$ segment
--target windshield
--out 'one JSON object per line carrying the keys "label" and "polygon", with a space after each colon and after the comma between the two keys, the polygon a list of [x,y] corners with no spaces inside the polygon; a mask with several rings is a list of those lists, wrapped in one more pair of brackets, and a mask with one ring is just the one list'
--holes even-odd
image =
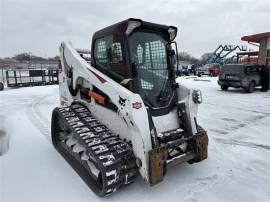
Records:
{"label": "windshield", "polygon": [[135,32],[130,38],[129,42],[131,58],[132,62],[135,62],[137,70],[137,82],[138,90],[143,99],[149,104],[153,107],[161,107],[167,104],[172,94],[172,87],[170,79],[169,81],[169,76],[167,56],[167,41],[160,34],[144,32]]}

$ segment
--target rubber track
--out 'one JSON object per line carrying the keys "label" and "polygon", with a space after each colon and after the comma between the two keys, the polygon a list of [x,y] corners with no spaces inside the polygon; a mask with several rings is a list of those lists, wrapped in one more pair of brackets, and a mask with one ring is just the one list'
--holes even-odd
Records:
{"label": "rubber track", "polygon": [[[55,108],[52,119],[52,137],[53,143],[56,148],[64,157],[76,171],[86,183],[97,195],[102,196],[108,195],[122,187],[131,183],[135,180],[137,172],[136,164],[132,149],[130,145],[111,132],[107,127],[92,116],[88,109],[80,104],[74,104],[69,107]],[[72,132],[73,137],[85,148],[88,155],[99,169],[102,175],[102,186],[100,186],[96,183],[97,179],[92,174],[87,162],[81,159],[80,154],[72,151],[72,147],[68,147],[64,140],[59,136],[59,121],[61,121],[70,132]]]}

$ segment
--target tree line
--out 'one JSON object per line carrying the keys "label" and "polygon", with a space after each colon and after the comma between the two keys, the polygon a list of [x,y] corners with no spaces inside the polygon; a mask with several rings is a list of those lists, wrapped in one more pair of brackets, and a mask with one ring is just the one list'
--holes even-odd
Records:
{"label": "tree line", "polygon": [[178,59],[181,61],[189,62],[191,64],[198,64],[203,63],[201,62],[205,60],[213,53],[205,53],[200,57],[202,58],[197,58],[191,55],[186,52],[179,52],[178,55]]}
{"label": "tree line", "polygon": [[59,56],[45,58],[40,56],[33,55],[30,53],[19,53],[21,54],[17,54],[12,57],[8,57],[4,59],[14,59],[20,61],[58,61],[60,59]]}
{"label": "tree line", "polygon": [[[15,56],[8,58],[5,59],[14,59],[20,61],[57,61],[60,59],[59,56],[52,57],[46,58],[34,55],[33,55],[30,53],[19,53],[21,54],[16,54]],[[182,61],[188,62],[192,64],[198,64],[200,63],[207,58],[208,58],[211,53],[207,53],[203,54],[201,58],[199,59],[193,56],[186,52],[179,52],[178,54],[178,58],[181,62]]]}

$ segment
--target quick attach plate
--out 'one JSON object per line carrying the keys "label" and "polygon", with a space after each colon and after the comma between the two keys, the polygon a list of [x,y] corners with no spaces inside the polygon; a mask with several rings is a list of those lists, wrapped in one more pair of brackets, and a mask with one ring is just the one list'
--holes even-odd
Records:
{"label": "quick attach plate", "polygon": [[166,172],[166,162],[168,155],[167,150],[165,147],[162,147],[154,149],[150,151],[149,151],[150,177],[150,184],[153,185],[158,183],[162,181],[163,179],[163,177]]}

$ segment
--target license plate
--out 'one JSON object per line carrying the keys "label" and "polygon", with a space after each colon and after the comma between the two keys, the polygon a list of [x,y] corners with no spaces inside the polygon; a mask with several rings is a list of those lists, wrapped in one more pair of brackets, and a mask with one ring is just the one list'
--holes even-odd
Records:
{"label": "license plate", "polygon": [[228,75],[227,74],[226,79],[234,79],[234,76],[232,75]]}

